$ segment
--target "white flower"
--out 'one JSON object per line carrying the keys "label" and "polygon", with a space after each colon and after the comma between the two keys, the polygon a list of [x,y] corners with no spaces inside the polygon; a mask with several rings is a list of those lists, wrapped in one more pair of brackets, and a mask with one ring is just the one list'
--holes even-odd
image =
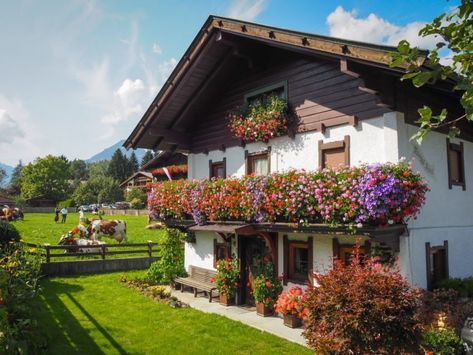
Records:
{"label": "white flower", "polygon": [[363,227],[362,223],[359,223],[355,226],[358,228],[362,228]]}

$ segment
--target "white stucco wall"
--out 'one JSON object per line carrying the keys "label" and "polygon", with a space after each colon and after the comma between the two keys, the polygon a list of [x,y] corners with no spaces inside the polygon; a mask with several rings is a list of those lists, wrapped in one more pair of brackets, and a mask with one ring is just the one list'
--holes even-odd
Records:
{"label": "white stucco wall", "polygon": [[407,124],[401,120],[398,126],[399,155],[413,162],[413,169],[420,172],[426,180],[431,190],[426,197],[426,203],[421,212],[418,219],[410,221],[408,225],[410,233],[409,238],[402,238],[400,255],[401,272],[415,285],[426,287],[426,262],[425,243],[430,242],[431,246],[438,246],[443,245],[444,240],[448,240],[449,264],[449,273],[451,277],[465,277],[473,275],[473,177],[473,143],[458,139],[450,139],[453,143],[463,142],[466,190],[459,186],[448,187],[448,181],[446,135],[435,132],[431,132],[424,140],[421,146],[408,139],[416,132],[417,127]]}
{"label": "white stucco wall", "polygon": [[189,270],[189,266],[191,265],[209,269],[213,269],[214,251],[214,239],[216,239],[216,234],[209,232],[196,232],[196,243],[185,243],[185,266],[186,270]]}
{"label": "white stucco wall", "polygon": [[350,136],[350,165],[356,165],[362,162],[370,163],[391,161],[396,163],[399,158],[396,130],[396,113],[388,113],[381,117],[361,121],[356,127],[347,125],[329,128],[324,132],[310,132],[300,133],[293,139],[286,136],[273,139],[267,144],[263,143],[250,143],[244,147],[235,147],[227,148],[225,152],[218,150],[211,151],[207,154],[189,154],[189,177],[198,179],[208,178],[209,170],[208,166],[209,159],[216,163],[226,157],[227,171],[227,176],[234,176],[239,177],[245,175],[245,164],[244,153],[246,149],[250,154],[266,150],[271,145],[271,172],[284,171],[295,169],[318,170],[318,141],[323,139],[324,143],[342,140],[346,134]]}

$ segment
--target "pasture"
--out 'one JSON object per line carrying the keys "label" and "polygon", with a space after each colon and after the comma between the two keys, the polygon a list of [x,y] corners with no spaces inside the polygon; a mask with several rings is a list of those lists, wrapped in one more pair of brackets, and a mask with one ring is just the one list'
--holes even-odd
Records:
{"label": "pasture", "polygon": [[[41,244],[48,243],[55,246],[59,240],[61,235],[69,231],[79,223],[79,217],[78,213],[69,213],[67,218],[66,223],[54,223],[54,213],[27,213],[24,220],[13,222],[15,226],[19,231],[23,240],[28,243]],[[127,233],[129,243],[144,243],[149,240],[153,241],[157,241],[163,232],[160,230],[144,230],[147,223],[147,216],[125,216],[102,216],[105,220],[120,219],[126,221],[127,225]],[[116,243],[114,240],[104,237],[103,241],[111,244]],[[97,217],[91,214],[85,215],[89,218]]]}

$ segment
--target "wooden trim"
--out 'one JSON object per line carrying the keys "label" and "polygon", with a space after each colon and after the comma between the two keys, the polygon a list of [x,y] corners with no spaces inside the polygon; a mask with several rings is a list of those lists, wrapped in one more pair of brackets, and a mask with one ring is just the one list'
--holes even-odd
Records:
{"label": "wooden trim", "polygon": [[339,243],[338,238],[333,238],[332,241],[333,259],[338,258],[339,252],[339,248],[340,244]]}
{"label": "wooden trim", "polygon": [[226,172],[226,158],[223,158],[222,161],[216,162],[212,162],[212,160],[209,160],[209,179],[211,179],[212,177],[216,177],[218,176],[214,176],[214,170],[216,166],[221,165],[223,168],[223,178],[225,178],[227,177]]}
{"label": "wooden trim", "polygon": [[286,285],[287,285],[288,281],[288,267],[289,259],[287,254],[286,256],[286,252],[288,251],[288,237],[287,235],[283,235],[283,284]]}
{"label": "wooden trim", "polygon": [[427,286],[427,290],[431,290],[432,288],[432,279],[430,269],[431,271],[431,263],[430,259],[431,251],[430,242],[426,242],[425,245],[426,266],[426,276]]}
{"label": "wooden trim", "polygon": [[226,162],[226,158],[225,156],[222,160],[223,164],[224,176],[224,178],[227,178],[227,173]]}
{"label": "wooden trim", "polygon": [[[452,189],[452,185],[461,186],[462,190],[466,190],[465,171],[465,163],[463,142],[458,143],[460,144],[451,143],[449,138],[446,139],[447,151],[447,159],[448,181],[449,189]],[[450,151],[452,150],[459,153],[459,162],[458,162],[460,170],[459,173],[461,181],[453,181],[451,174],[451,170],[452,166],[450,159]]]}
{"label": "wooden trim", "polygon": [[245,150],[244,152],[245,168],[245,175],[248,175],[249,173],[248,157],[249,153],[248,154],[248,150]]}
{"label": "wooden trim", "polygon": [[445,240],[444,243],[445,254],[446,272],[446,277],[448,278],[450,277],[449,268],[449,263],[448,240]]}
{"label": "wooden trim", "polygon": [[211,158],[209,161],[209,179],[211,179],[213,174],[213,164]]}
{"label": "wooden trim", "polygon": [[277,89],[282,87],[283,89],[283,98],[286,102],[288,99],[288,82],[289,81],[286,80],[273,84],[261,87],[248,93],[244,95],[244,103],[247,103],[250,98],[273,91]]}
{"label": "wooden trim", "polygon": [[313,237],[311,236],[309,237],[308,238],[308,278],[312,286],[313,284]]}
{"label": "wooden trim", "polygon": [[322,139],[318,141],[319,169],[325,168],[323,161],[323,152],[333,149],[337,149],[344,148],[344,163],[346,166],[350,166],[350,135],[345,135],[343,140],[324,143]]}
{"label": "wooden trim", "polygon": [[293,267],[290,263],[294,259],[292,258],[294,251],[294,249],[298,247],[307,249],[307,270],[308,268],[307,280],[312,281],[313,261],[313,237],[308,237],[307,241],[299,240],[289,240],[285,234],[284,260],[285,262],[284,266],[285,266],[284,276],[285,284],[289,281],[299,283],[303,280],[296,279],[292,279],[288,276],[290,272]]}
{"label": "wooden trim", "polygon": [[245,150],[245,171],[246,175],[253,173],[252,169],[250,168],[252,163],[252,159],[259,157],[266,156],[268,162],[267,167],[267,173],[265,174],[269,175],[271,171],[271,147],[269,147],[264,151],[250,153],[249,154],[247,150]]}
{"label": "wooden trim", "polygon": [[213,266],[216,270],[217,266],[217,261],[218,263],[217,256],[218,248],[222,247],[225,248],[225,257],[230,257],[231,255],[231,237],[229,242],[225,240],[221,243],[218,243],[217,239],[214,239],[213,258]]}
{"label": "wooden trim", "polygon": [[443,245],[437,246],[431,246],[430,242],[425,242],[426,264],[426,273],[427,289],[432,291],[433,286],[433,282],[431,270],[432,266],[431,262],[431,258],[432,252],[438,251],[443,249],[445,253],[445,271],[447,279],[450,275],[449,270],[449,259],[448,244],[448,240],[444,240]]}

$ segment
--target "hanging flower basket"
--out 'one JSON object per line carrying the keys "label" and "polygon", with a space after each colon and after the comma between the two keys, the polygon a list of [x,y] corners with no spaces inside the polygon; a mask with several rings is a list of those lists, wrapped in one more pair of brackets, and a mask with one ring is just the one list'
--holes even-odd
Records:
{"label": "hanging flower basket", "polygon": [[288,123],[287,105],[286,101],[275,95],[264,96],[235,112],[229,113],[229,127],[234,136],[246,142],[267,142],[272,138],[278,137],[288,133]]}

